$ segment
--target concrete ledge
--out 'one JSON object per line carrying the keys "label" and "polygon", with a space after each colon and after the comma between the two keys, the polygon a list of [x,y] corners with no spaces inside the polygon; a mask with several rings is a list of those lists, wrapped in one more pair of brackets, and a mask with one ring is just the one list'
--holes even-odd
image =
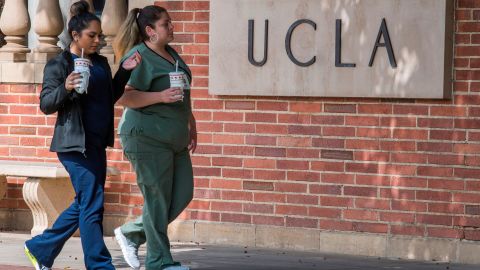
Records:
{"label": "concrete ledge", "polygon": [[[269,248],[326,253],[367,256],[424,261],[437,261],[470,264],[480,264],[480,242],[467,241],[455,239],[425,238],[416,237],[398,236],[391,237],[379,234],[320,231],[312,229],[294,228],[227,223],[211,223],[203,221],[185,221],[179,220],[172,223],[169,228],[169,236],[171,241],[196,242],[203,244],[220,244],[224,245]],[[0,210],[0,228],[12,230],[25,230],[30,227],[22,226],[22,220],[25,220],[30,213],[18,210]],[[112,236],[114,228],[133,218],[108,215],[104,219],[104,231],[106,236]]]}

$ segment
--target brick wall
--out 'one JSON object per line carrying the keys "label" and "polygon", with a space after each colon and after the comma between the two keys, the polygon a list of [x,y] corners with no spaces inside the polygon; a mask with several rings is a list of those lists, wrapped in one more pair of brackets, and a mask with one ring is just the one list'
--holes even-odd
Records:
{"label": "brick wall", "polygon": [[[155,3],[168,8],[175,22],[177,42],[176,47],[194,72],[193,106],[198,123],[199,141],[197,152],[193,157],[195,177],[195,198],[181,218],[208,221],[309,228],[328,230],[480,240],[480,48],[480,0],[457,0],[456,4],[454,92],[453,100],[415,100],[316,98],[229,97],[209,96],[208,91],[208,61],[209,1],[159,1]],[[43,116],[38,109],[39,85],[1,85],[0,90],[0,159],[44,160],[55,161],[55,155],[48,152],[49,139],[53,130],[54,116]],[[117,140],[116,149],[109,151],[109,164],[123,170],[121,177],[109,179],[107,186],[107,215],[136,215],[141,213],[142,199],[135,184],[135,176],[122,154]],[[22,179],[9,179],[8,197],[0,202],[0,208],[27,208],[21,198]]]}

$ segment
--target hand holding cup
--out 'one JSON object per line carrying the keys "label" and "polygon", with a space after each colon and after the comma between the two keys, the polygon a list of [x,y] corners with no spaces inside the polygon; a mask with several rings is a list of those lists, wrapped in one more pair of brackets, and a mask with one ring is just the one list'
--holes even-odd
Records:
{"label": "hand holding cup", "polygon": [[82,76],[80,73],[73,71],[74,72],[70,73],[66,79],[65,84],[65,89],[70,92],[71,91],[75,89],[80,84],[82,80]]}

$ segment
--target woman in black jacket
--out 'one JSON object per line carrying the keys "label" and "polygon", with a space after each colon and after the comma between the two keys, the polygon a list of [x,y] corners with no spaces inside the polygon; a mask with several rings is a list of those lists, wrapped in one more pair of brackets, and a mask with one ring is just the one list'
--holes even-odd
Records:
{"label": "woman in black jacket", "polygon": [[[58,113],[50,150],[56,152],[60,161],[69,173],[76,196],[72,204],[60,215],[51,228],[25,242],[25,252],[36,269],[50,269],[65,243],[79,227],[86,269],[114,269],[111,260],[111,256],[104,243],[102,226],[104,206],[104,187],[106,175],[106,146],[113,146],[114,138],[114,104],[122,96],[124,87],[130,77],[130,72],[141,60],[139,55],[134,55],[124,62],[112,81],[111,70],[106,58],[96,53],[102,33],[99,18],[88,11],[89,7],[88,2],[80,1],[71,6],[72,17],[67,27],[73,43],[68,48],[46,64],[44,72],[43,86],[40,96],[40,109],[46,114]],[[81,74],[74,72],[74,59],[83,55],[91,61],[88,92],[80,94],[75,91],[82,79]]]}

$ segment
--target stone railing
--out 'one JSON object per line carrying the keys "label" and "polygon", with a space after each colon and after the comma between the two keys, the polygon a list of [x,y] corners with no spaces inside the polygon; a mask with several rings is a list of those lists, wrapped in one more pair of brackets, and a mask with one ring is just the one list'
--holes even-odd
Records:
{"label": "stone railing", "polygon": [[[59,37],[64,31],[67,23],[64,15],[69,5],[75,1],[43,0],[6,0],[0,18],[0,28],[5,35],[6,44],[0,48],[0,83],[41,83],[43,75],[43,69],[47,61],[63,49],[59,46]],[[119,0],[105,0],[105,5],[101,14],[102,28],[105,38],[105,46],[101,49],[100,53],[108,58],[111,65],[116,65],[112,47],[113,40],[121,24],[126,17],[129,5],[138,6],[140,1],[131,1],[127,5],[127,1]],[[141,1],[141,4],[148,4],[154,1]],[[94,0],[87,0],[93,8]],[[33,36],[36,40],[27,39]]]}

